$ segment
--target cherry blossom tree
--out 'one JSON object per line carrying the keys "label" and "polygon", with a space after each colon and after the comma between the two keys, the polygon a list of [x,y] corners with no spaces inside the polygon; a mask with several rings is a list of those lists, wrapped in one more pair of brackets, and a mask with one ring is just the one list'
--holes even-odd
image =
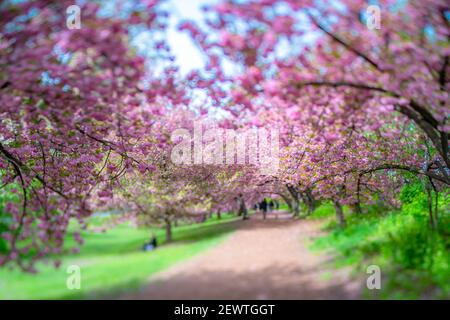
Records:
{"label": "cherry blossom tree", "polygon": [[[314,113],[315,103],[309,97],[324,97],[333,113],[335,103],[346,97],[351,98],[358,97],[358,101],[347,108],[366,110],[374,119],[373,127],[380,126],[377,122],[387,111],[400,113],[423,131],[434,147],[436,154],[430,161],[426,174],[437,175],[448,184],[449,153],[448,144],[448,44],[449,25],[448,7],[445,1],[435,1],[426,4],[421,1],[409,1],[401,6],[395,1],[380,1],[382,21],[380,30],[372,30],[366,26],[367,1],[342,1],[337,4],[333,1],[255,1],[225,1],[207,10],[208,27],[218,32],[204,32],[192,23],[184,23],[181,28],[189,31],[208,55],[210,69],[205,78],[211,80],[213,73],[216,85],[210,87],[217,92],[210,96],[222,98],[227,87],[222,83],[233,83],[230,103],[226,107],[235,114],[258,108],[256,101],[267,96],[276,98],[286,106],[286,110],[293,116],[297,113]],[[218,51],[228,60],[241,67],[242,72],[230,76],[223,68]]]}
{"label": "cherry blossom tree", "polygon": [[[286,176],[292,198],[300,198],[303,192],[312,192],[321,198],[332,200],[340,213],[342,204],[355,205],[358,212],[362,195],[361,188],[374,189],[374,184],[386,186],[378,189],[393,193],[398,178],[388,176],[393,170],[418,174],[444,186],[449,184],[449,118],[448,89],[449,9],[445,1],[435,1],[426,4],[420,1],[410,1],[400,4],[396,1],[380,1],[381,17],[381,30],[368,28],[368,5],[366,1],[302,1],[250,0],[246,1],[225,1],[205,9],[207,31],[191,22],[184,23],[180,28],[188,31],[208,57],[207,70],[194,75],[206,83],[214,102],[236,117],[246,118],[258,125],[277,122],[286,136],[301,136],[300,141],[287,141]],[[233,72],[228,71],[230,63],[235,67]]]}
{"label": "cherry blossom tree", "polygon": [[[399,2],[392,0],[377,1],[381,11],[380,29],[368,28],[371,17],[366,0],[303,0],[223,0],[205,9],[205,23],[201,27],[190,21],[183,22],[179,27],[190,34],[206,58],[205,68],[181,77],[164,40],[168,14],[157,0],[114,1],[111,7],[89,1],[80,5],[81,28],[68,28],[66,10],[72,2],[39,0],[22,2],[6,1],[0,5],[0,187],[9,194],[0,217],[0,265],[13,262],[32,272],[34,260],[61,252],[69,220],[76,219],[82,226],[95,209],[120,207],[126,217],[147,225],[164,225],[170,241],[173,223],[179,219],[196,219],[212,212],[234,211],[247,217],[247,209],[268,196],[283,197],[297,217],[312,214],[318,201],[329,201],[334,204],[338,222],[345,226],[344,204],[358,214],[364,213],[363,205],[382,199],[387,206],[399,206],[396,194],[405,181],[403,173],[408,172],[423,177],[436,195],[450,184],[449,121],[449,7],[445,0]],[[220,130],[232,129],[239,133],[260,128],[277,128],[280,132],[280,167],[277,172],[263,173],[254,164],[200,163],[175,163],[171,155],[176,142],[170,138],[174,129],[185,128],[191,133],[196,120],[214,119],[207,113],[211,107],[223,111],[214,120]],[[132,45],[134,37],[145,33],[146,53]],[[207,108],[193,98],[197,90],[202,90]],[[430,223],[435,223],[434,215],[430,210]],[[301,214],[302,202],[306,212]]]}
{"label": "cherry blossom tree", "polygon": [[[155,34],[163,31],[166,15],[160,10],[158,1],[134,1],[124,8],[118,1],[112,13],[92,1],[81,5],[81,29],[69,29],[66,25],[66,9],[74,3],[70,1],[43,1],[5,2],[0,7],[0,66],[1,114],[0,139],[0,158],[1,186],[17,194],[18,198],[6,204],[3,221],[7,221],[7,230],[0,235],[8,242],[7,251],[1,253],[0,264],[16,260],[22,268],[31,270],[34,260],[47,254],[60,252],[69,220],[74,217],[82,223],[92,212],[89,200],[93,194],[108,199],[111,195],[111,186],[126,172],[141,165],[140,156],[151,146],[147,143],[138,143],[152,125],[158,109],[158,97],[162,96],[174,105],[184,98],[175,87],[174,73],[168,72],[157,78],[152,70],[147,71],[144,60],[130,44],[132,33],[141,30]],[[156,54],[152,59],[165,59],[165,46],[155,38],[149,45]],[[154,105],[154,110],[140,108],[145,101]]]}

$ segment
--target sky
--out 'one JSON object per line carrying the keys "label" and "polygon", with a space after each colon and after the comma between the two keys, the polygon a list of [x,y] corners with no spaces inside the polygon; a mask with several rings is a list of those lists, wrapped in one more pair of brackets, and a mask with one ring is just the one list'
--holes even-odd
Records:
{"label": "sky", "polygon": [[194,44],[187,32],[181,32],[176,28],[182,20],[193,20],[199,23],[202,21],[202,6],[216,3],[216,0],[168,0],[167,7],[171,16],[169,24],[168,36],[167,41],[175,57],[181,73],[185,74],[194,69],[202,68],[204,60],[200,51]]}
{"label": "sky", "polygon": [[[205,61],[199,49],[197,48],[187,32],[180,32],[177,27],[183,20],[194,20],[197,24],[202,25],[203,17],[202,7],[206,5],[213,5],[218,3],[223,0],[168,0],[166,7],[169,11],[170,19],[167,37],[167,41],[170,47],[183,76],[193,69],[202,69]],[[234,73],[236,70],[234,65],[226,59],[223,59],[222,62],[225,73]],[[290,51],[281,41],[277,53],[281,56],[288,55]],[[304,36],[302,40],[305,44],[315,40],[317,34],[311,33]]]}

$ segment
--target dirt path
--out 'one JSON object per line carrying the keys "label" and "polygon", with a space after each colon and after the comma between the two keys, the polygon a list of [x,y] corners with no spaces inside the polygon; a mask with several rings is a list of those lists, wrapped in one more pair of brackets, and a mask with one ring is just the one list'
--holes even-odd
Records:
{"label": "dirt path", "polygon": [[310,238],[319,234],[320,222],[292,220],[284,213],[279,213],[277,218],[272,217],[264,221],[254,216],[249,220],[239,222],[238,230],[228,237],[224,242],[187,262],[183,262],[167,270],[152,277],[149,284],[138,291],[119,297],[123,299],[354,299],[360,296],[360,281],[350,279],[348,270],[334,270],[330,264],[331,258],[326,255],[314,253],[307,249]]}

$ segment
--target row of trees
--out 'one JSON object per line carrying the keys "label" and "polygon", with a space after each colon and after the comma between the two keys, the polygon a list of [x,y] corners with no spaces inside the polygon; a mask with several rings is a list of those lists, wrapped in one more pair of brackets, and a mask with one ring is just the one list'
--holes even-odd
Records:
{"label": "row of trees", "polygon": [[[331,200],[335,205],[339,221],[343,225],[342,205],[347,203],[361,213],[361,202],[374,201],[374,195],[395,206],[395,195],[404,178],[392,171],[408,172],[425,177],[435,194],[449,184],[449,70],[449,8],[445,1],[399,3],[395,1],[380,1],[382,24],[380,31],[367,28],[367,1],[343,1],[338,4],[333,1],[227,1],[207,10],[207,29],[203,29],[188,21],[181,27],[190,33],[209,58],[209,68],[215,72],[212,78],[209,73],[197,74],[200,80],[207,82],[211,97],[233,115],[246,116],[253,125],[272,124],[280,127],[285,134],[286,158],[285,175],[274,179],[285,184],[296,209],[298,200],[303,199],[311,211],[314,205],[314,198]],[[240,66],[238,74],[229,74],[222,59]],[[430,212],[430,221],[434,225],[437,213]]]}
{"label": "row of trees", "polygon": [[[388,206],[399,206],[397,192],[405,182],[404,171],[421,176],[429,185],[430,197],[448,189],[450,183],[449,124],[449,8],[445,1],[409,1],[400,5],[395,1],[381,1],[382,25],[381,30],[368,30],[365,21],[366,1],[317,1],[266,0],[226,1],[205,9],[205,22],[201,27],[187,20],[179,27],[189,33],[205,55],[206,67],[181,77],[163,40],[168,16],[158,0],[129,1],[129,5],[106,9],[94,2],[81,5],[82,29],[67,30],[65,11],[71,1],[39,1],[5,2],[0,7],[0,159],[1,189],[14,195],[2,208],[0,224],[1,239],[0,265],[13,262],[31,271],[35,260],[61,251],[69,220],[76,219],[83,225],[92,212],[108,207],[121,208],[126,215],[145,224],[165,224],[169,240],[174,221],[215,212],[233,211],[242,213],[265,197],[274,196],[284,199],[295,215],[300,215],[301,202],[306,208],[303,215],[312,213],[318,201],[326,200],[334,203],[339,224],[345,225],[342,205],[348,205],[357,214],[363,214],[363,204],[379,201]],[[228,113],[215,121],[223,129],[279,128],[280,132],[280,170],[274,175],[262,175],[254,165],[176,165],[169,159],[174,143],[169,137],[176,128],[192,128],[194,120],[207,115],[193,97],[198,89],[203,91],[211,108],[220,108]],[[148,54],[144,57],[129,43],[138,32],[146,32]],[[430,223],[435,226],[438,219],[437,206],[430,206]]]}

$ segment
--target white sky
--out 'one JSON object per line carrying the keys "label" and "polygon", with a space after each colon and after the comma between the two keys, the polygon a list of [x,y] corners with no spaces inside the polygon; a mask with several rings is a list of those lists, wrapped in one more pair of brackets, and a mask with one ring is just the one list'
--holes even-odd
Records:
{"label": "white sky", "polygon": [[185,74],[191,70],[200,68],[203,66],[204,60],[198,48],[194,44],[187,32],[180,32],[177,27],[182,20],[193,20],[197,22],[202,21],[202,14],[201,7],[208,4],[213,4],[218,1],[212,0],[169,0],[167,6],[170,12],[170,20],[167,40],[176,59],[176,61],[180,68],[181,73]]}

